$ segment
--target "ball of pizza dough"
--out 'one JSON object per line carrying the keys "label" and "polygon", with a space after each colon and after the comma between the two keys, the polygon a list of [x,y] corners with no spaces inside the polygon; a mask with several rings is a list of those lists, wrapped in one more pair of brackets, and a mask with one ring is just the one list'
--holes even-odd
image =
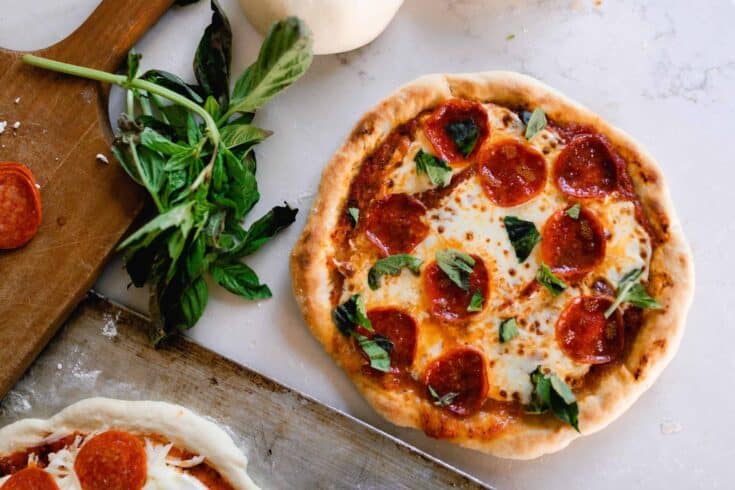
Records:
{"label": "ball of pizza dough", "polygon": [[330,54],[352,50],[371,42],[384,30],[404,0],[240,0],[240,4],[247,18],[259,33],[265,35],[273,22],[288,16],[296,16],[302,19],[312,31],[314,36],[314,54]]}

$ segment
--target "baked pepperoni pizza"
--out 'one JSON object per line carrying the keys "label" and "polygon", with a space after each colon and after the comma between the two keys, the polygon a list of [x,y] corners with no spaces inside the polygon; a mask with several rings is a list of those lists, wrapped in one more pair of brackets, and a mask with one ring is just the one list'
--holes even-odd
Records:
{"label": "baked pepperoni pizza", "polygon": [[77,402],[48,420],[26,419],[0,429],[0,490],[140,490],[144,489],[197,490],[225,490],[258,489],[246,473],[247,460],[227,435],[217,426],[182,407],[160,402],[133,402],[96,398]]}
{"label": "baked pepperoni pizza", "polygon": [[429,75],[403,87],[363,117],[325,169],[315,205],[291,258],[294,291],[310,328],[377,411],[396,424],[422,429],[426,434],[503,457],[530,458],[562,448],[580,434],[594,433],[622,413],[656,378],[678,348],[693,288],[692,262],[658,165],[633,139],[588,110],[532,78],[506,71],[467,75]]}

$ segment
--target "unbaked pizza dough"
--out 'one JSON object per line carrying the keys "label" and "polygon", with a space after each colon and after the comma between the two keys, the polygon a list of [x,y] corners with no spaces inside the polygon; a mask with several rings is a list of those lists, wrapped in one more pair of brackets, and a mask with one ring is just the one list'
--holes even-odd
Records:
{"label": "unbaked pizza dough", "polygon": [[374,40],[386,27],[402,4],[404,0],[240,0],[240,4],[249,21],[259,33],[265,35],[273,22],[288,16],[296,16],[302,19],[312,31],[314,36],[314,54],[327,54],[343,52],[358,48]]}

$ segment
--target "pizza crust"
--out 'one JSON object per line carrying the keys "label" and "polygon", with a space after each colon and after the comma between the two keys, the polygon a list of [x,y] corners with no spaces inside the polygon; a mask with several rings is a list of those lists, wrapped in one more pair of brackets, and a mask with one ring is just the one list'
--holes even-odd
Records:
{"label": "pizza crust", "polygon": [[[359,170],[362,160],[373,151],[393,129],[453,96],[513,107],[542,107],[551,120],[588,125],[606,137],[626,161],[638,197],[659,241],[652,256],[648,290],[664,307],[663,311],[646,311],[642,328],[624,362],[605,370],[593,392],[578,397],[580,412],[579,426],[585,435],[601,429],[623,413],[655,380],[678,350],[694,288],[693,262],[658,164],[634,139],[582,106],[533,78],[513,72],[493,71],[475,74],[447,75],[436,74],[424,76],[402,87],[363,116],[324,170],[319,191],[305,228],[292,253],[291,266],[294,293],[311,330],[340,365],[346,367],[352,361],[340,355],[336,348],[338,332],[331,320],[330,284],[326,260],[335,253],[330,233],[336,226],[352,180]],[[474,437],[469,430],[448,439],[453,442],[498,456],[517,459],[529,459],[562,449],[579,435],[571,427],[552,423],[514,423],[496,436],[488,438]],[[353,381],[371,405],[386,418],[397,425],[422,428],[422,404],[429,404],[396,392],[385,391],[359,375],[352,375]]]}
{"label": "pizza crust", "polygon": [[0,454],[11,454],[77,432],[88,433],[112,428],[139,433],[154,433],[165,437],[177,447],[204,457],[209,465],[218,471],[221,476],[236,489],[258,489],[247,473],[247,459],[230,438],[220,427],[183,407],[169,403],[153,401],[127,401],[102,398],[90,398],[73,404],[48,419],[24,419],[0,429]]}

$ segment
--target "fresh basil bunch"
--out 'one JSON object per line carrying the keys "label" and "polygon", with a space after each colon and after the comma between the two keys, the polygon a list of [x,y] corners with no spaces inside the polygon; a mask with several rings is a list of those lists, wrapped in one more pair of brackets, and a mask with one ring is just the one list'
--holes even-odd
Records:
{"label": "fresh basil bunch", "polygon": [[235,294],[250,300],[271,297],[271,291],[241,259],[257,250],[282,229],[294,222],[297,211],[287,205],[275,207],[246,229],[242,225],[243,219],[260,198],[255,176],[256,162],[253,147],[272,134],[252,124],[255,111],[299,78],[312,62],[311,34],[298,18],[286,18],[274,24],[263,42],[257,60],[236,80],[233,91],[229,91],[232,36],[229,21],[216,0],[211,0],[212,20],[202,36],[194,58],[194,71],[198,84],[190,85],[174,74],[159,70],[137,74],[140,55],[130,52],[126,75],[117,75],[27,55],[24,61],[39,67],[119,85],[126,89],[126,111],[120,118],[112,151],[130,177],[148,190],[158,214],[119,245],[128,272],[135,286],[150,285],[150,309],[155,323],[150,337],[154,343],[195,325],[207,305],[208,287],[203,276],[209,272],[214,282]]}

